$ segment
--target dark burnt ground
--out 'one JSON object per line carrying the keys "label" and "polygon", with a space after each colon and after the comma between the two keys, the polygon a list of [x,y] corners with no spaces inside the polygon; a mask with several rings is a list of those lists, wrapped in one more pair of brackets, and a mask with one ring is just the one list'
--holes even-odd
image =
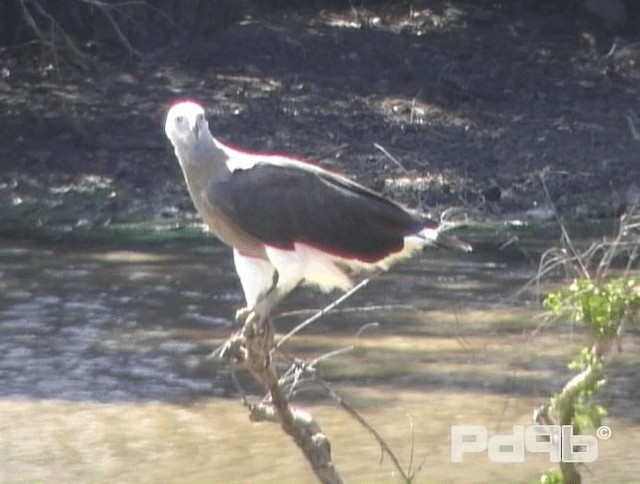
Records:
{"label": "dark burnt ground", "polygon": [[[412,206],[420,199],[425,209],[467,206],[483,217],[513,215],[549,216],[539,178],[542,174],[562,215],[600,217],[617,214],[640,196],[640,46],[633,30],[616,37],[580,15],[569,16],[557,10],[501,9],[488,2],[422,2],[420,8],[388,3],[366,9],[258,14],[230,25],[205,38],[145,56],[142,61],[105,61],[88,71],[63,65],[44,67],[35,60],[5,50],[0,67],[0,180],[1,216],[4,221],[80,222],[145,219],[152,215],[176,216],[191,210],[179,168],[162,130],[167,105],[179,98],[195,98],[208,106],[213,133],[230,143],[251,149],[292,153],[324,162]],[[386,149],[402,166],[389,159],[374,143]]]}

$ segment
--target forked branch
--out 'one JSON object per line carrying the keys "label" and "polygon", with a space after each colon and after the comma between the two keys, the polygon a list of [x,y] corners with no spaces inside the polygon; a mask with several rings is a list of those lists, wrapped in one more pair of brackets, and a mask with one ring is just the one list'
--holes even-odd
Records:
{"label": "forked branch", "polygon": [[[303,453],[319,480],[324,483],[341,483],[342,479],[333,465],[329,440],[313,417],[308,412],[292,407],[289,400],[298,385],[303,381],[312,381],[316,383],[350,415],[371,433],[379,444],[383,453],[389,456],[393,464],[405,482],[410,482],[415,472],[411,471],[411,463],[408,473],[403,469],[396,455],[378,432],[326,382],[316,375],[316,366],[319,362],[342,353],[354,350],[354,346],[334,351],[307,362],[296,359],[285,352],[281,346],[294,335],[322,317],[353,295],[370,281],[368,277],[351,290],[297,326],[274,345],[274,332],[270,321],[253,314],[247,318],[241,331],[233,335],[225,344],[222,349],[213,353],[225,360],[230,360],[241,364],[248,369],[252,376],[266,388],[268,394],[260,403],[252,404],[243,395],[243,402],[250,412],[250,419],[254,421],[263,421],[280,422],[282,429],[292,438]],[[289,369],[280,377],[274,361],[277,354],[291,362]],[[361,328],[356,337],[364,330],[378,323],[370,323]]]}

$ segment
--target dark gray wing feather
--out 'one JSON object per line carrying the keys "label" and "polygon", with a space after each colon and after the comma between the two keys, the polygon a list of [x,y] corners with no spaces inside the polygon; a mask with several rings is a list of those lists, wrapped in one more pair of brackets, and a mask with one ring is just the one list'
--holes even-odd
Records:
{"label": "dark gray wing feather", "polygon": [[405,236],[417,232],[426,227],[437,227],[437,223],[423,216],[409,212],[397,204],[353,182],[333,174],[291,166],[258,163],[250,169],[234,171],[226,180],[210,184],[208,192],[209,201],[229,217],[237,227],[268,245],[284,249],[293,249],[295,242],[300,242],[337,255],[366,262],[374,262],[403,248]]}

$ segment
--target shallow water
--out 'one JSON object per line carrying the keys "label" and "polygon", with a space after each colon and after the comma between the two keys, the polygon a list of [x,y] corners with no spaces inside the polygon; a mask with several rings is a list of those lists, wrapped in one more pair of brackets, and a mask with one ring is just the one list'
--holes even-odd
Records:
{"label": "shallow water", "polygon": [[[231,316],[243,303],[229,252],[206,237],[191,245],[134,243],[125,251],[120,244],[80,244],[10,239],[0,240],[0,482],[209,482],[213,481],[300,482],[314,478],[292,442],[274,425],[249,423],[228,367],[205,360],[207,355],[232,331]],[[289,351],[301,357],[313,357],[357,342],[355,350],[320,363],[320,371],[389,441],[403,463],[408,466],[413,441],[413,468],[423,465],[415,481],[528,482],[553,465],[542,455],[528,455],[524,464],[493,464],[482,454],[457,465],[450,462],[450,425],[467,423],[486,425],[492,434],[510,432],[513,424],[529,425],[533,409],[572,377],[565,364],[585,338],[567,325],[540,327],[539,310],[532,293],[515,298],[514,294],[535,272],[535,249],[498,250],[500,243],[481,242],[472,256],[431,251],[372,281],[339,309],[290,342]],[[626,335],[623,353],[614,357],[616,365],[602,397],[609,408],[613,438],[600,442],[600,457],[584,475],[586,482],[635,480],[640,474],[636,448],[640,443],[638,334]],[[392,481],[397,475],[370,435],[313,385],[306,384],[295,401],[312,412],[331,441],[336,465],[348,481]],[[276,325],[282,333],[308,315],[305,308],[319,308],[332,298],[303,289],[289,298]],[[241,372],[238,380],[249,392],[257,390]],[[379,324],[354,339],[359,329],[371,321]]]}

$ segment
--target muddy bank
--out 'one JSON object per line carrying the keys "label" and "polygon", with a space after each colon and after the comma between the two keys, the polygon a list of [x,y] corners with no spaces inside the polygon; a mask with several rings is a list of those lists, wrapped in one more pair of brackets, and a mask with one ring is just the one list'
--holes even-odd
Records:
{"label": "muddy bank", "polygon": [[603,30],[584,16],[559,15],[557,9],[501,8],[482,2],[421,2],[419,7],[387,3],[354,10],[318,10],[301,14],[286,9],[272,15],[260,12],[185,44],[125,61],[103,60],[90,70],[54,63],[43,65],[37,60],[5,49],[0,80],[0,152],[4,153],[0,169],[0,219],[4,228],[54,224],[70,225],[191,216],[192,209],[176,162],[161,129],[167,105],[177,98],[195,98],[208,105],[211,128],[222,139],[251,149],[293,153],[326,163],[403,202],[437,212],[451,206],[462,207],[478,219],[513,217],[547,218],[551,213],[539,179],[542,174],[559,212],[570,217],[605,217],[618,214],[640,197],[640,176],[637,168],[640,139],[640,48],[634,30],[617,34]]}

